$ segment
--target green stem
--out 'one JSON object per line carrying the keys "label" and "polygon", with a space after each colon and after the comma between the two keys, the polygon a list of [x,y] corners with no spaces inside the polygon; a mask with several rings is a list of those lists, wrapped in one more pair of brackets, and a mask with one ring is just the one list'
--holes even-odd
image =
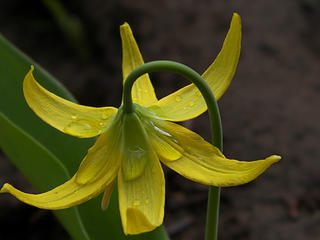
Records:
{"label": "green stem", "polygon": [[[212,144],[222,151],[222,128],[219,110],[216,100],[210,88],[205,80],[196,72],[192,69],[180,63],[169,61],[153,61],[145,64],[137,68],[129,74],[125,82],[123,92],[123,112],[130,113],[134,111],[134,106],[132,102],[131,92],[133,84],[138,78],[144,74],[153,72],[162,71],[162,70],[176,73],[186,78],[196,85],[205,100],[209,114],[212,137]],[[207,216],[205,240],[217,240],[219,210],[220,188],[211,186],[209,188]]]}

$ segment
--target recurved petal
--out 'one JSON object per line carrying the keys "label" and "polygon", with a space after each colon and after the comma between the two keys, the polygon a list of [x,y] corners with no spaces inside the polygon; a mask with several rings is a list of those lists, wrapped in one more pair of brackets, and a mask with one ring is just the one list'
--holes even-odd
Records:
{"label": "recurved petal", "polygon": [[[220,52],[215,60],[203,74],[202,77],[206,80],[214,94],[216,99],[220,99],[229,86],[234,75],[239,60],[241,44],[241,20],[239,14],[234,14],[232,20],[231,25]],[[161,99],[152,106],[149,107],[149,110],[157,114],[157,116],[170,121],[183,121],[194,118],[198,116],[207,110],[207,107],[203,98],[199,91],[194,84],[191,84]]]}
{"label": "recurved petal", "polygon": [[117,111],[117,109],[113,107],[104,107],[98,108],[85,106],[73,103],[62,98],[48,91],[39,84],[34,78],[33,73],[34,67],[31,65],[31,69],[25,77],[23,84],[23,89],[25,98],[30,108],[43,120],[52,126],[61,131],[70,135],[82,138],[89,138],[98,135],[107,129],[114,115]]}
{"label": "recurved petal", "polygon": [[[77,173],[67,182],[47,192],[39,194],[29,194],[20,191],[8,184],[5,184],[0,191],[0,193],[8,192],[20,200],[30,205],[45,209],[53,209],[51,210],[68,208],[82,203],[96,196],[104,190],[109,192],[111,194],[113,182],[114,183],[120,167],[119,155],[117,151],[117,134],[113,134],[110,130],[100,136],[94,146],[89,151],[87,155],[82,162]],[[104,200],[103,206],[107,207],[107,200]],[[114,137],[113,141],[109,140]]]}
{"label": "recurved petal", "polygon": [[[158,149],[157,152],[162,162],[170,168],[177,172],[181,175],[193,181],[208,185],[220,187],[234,186],[247,183],[255,179],[267,169],[272,164],[279,161],[281,157],[274,155],[263,160],[251,161],[252,162],[232,160],[225,158],[223,154],[215,147],[207,142],[197,134],[179,125],[168,122],[160,121],[156,124],[161,131],[167,133],[160,137],[171,145],[178,144],[183,151],[180,150],[182,157],[176,160],[167,159]],[[157,135],[162,134],[158,130]]]}
{"label": "recurved petal", "polygon": [[21,201],[39,208],[52,210],[63,209],[71,207],[82,203],[91,199],[95,197],[105,189],[109,184],[113,182],[115,178],[118,171],[118,166],[114,165],[113,169],[108,169],[100,178],[93,182],[88,184],[81,184],[77,183],[75,174],[70,180],[63,184],[47,192],[39,194],[31,194],[22,192],[18,190],[9,184],[5,184],[0,191],[0,193],[9,193],[11,194]]}
{"label": "recurved petal", "polygon": [[[122,41],[122,60],[123,82],[124,82],[129,74],[135,69],[144,63],[143,59],[130,27],[128,23],[124,23],[120,28],[120,32]],[[144,74],[144,75],[137,79],[134,84],[132,88],[132,94],[133,102],[143,106],[147,106],[152,104],[156,102],[157,98],[153,87],[148,74]]]}
{"label": "recurved petal", "polygon": [[115,174],[111,171],[117,167],[117,169],[120,165],[120,154],[119,150],[121,129],[117,121],[116,123],[112,125],[107,131],[100,135],[94,145],[89,149],[87,154],[81,163],[76,175],[76,179],[77,183],[81,184],[85,184],[93,182],[102,177],[102,175],[109,174],[109,170],[110,168],[110,173]]}
{"label": "recurved petal", "polygon": [[119,173],[118,178],[119,200],[119,205],[121,218],[124,231],[125,234],[137,234],[150,231],[162,224],[164,212],[165,192],[165,185],[164,176],[161,165],[155,153],[153,151],[151,157],[149,160],[142,175],[134,180],[126,180],[121,170]]}

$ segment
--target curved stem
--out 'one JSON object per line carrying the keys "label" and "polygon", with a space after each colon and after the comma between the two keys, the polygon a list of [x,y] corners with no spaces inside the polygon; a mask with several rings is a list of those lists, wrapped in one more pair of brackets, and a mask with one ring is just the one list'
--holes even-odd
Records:
{"label": "curved stem", "polygon": [[[212,144],[222,151],[222,128],[219,110],[216,100],[210,88],[205,80],[195,71],[187,66],[176,62],[168,61],[153,61],[145,64],[137,68],[129,74],[125,82],[123,92],[123,112],[130,113],[134,111],[134,106],[132,102],[131,92],[133,84],[138,78],[144,74],[163,70],[173,72],[183,76],[196,85],[205,100],[209,114],[212,137]],[[218,224],[219,206],[220,192],[220,188],[211,186],[209,188],[206,230],[206,240],[217,240]]]}

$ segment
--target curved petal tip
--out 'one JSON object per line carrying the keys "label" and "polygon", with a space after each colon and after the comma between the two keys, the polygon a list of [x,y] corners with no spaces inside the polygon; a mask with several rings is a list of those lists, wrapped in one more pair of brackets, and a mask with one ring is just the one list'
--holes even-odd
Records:
{"label": "curved petal tip", "polygon": [[10,189],[10,185],[7,183],[5,183],[0,190],[0,193],[7,193],[11,191],[8,189]]}
{"label": "curved petal tip", "polygon": [[241,18],[239,14],[234,12],[233,15],[233,19],[237,19],[241,20]]}
{"label": "curved petal tip", "polygon": [[126,22],[124,22],[120,27],[120,29],[123,28],[129,27],[129,24]]}
{"label": "curved petal tip", "polygon": [[271,164],[275,163],[280,161],[282,157],[278,155],[271,155],[271,156],[265,159],[266,160],[271,162]]}
{"label": "curved petal tip", "polygon": [[126,235],[131,234],[140,234],[146,232],[152,231],[153,230],[157,227],[161,225],[162,221],[161,217],[156,225],[152,224],[140,210],[135,208],[128,208],[126,212],[127,216],[129,220],[123,227],[124,231]]}

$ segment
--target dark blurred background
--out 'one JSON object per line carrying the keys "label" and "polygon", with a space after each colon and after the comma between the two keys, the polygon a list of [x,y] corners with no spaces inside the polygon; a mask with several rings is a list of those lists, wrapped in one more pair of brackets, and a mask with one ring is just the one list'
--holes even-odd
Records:
{"label": "dark blurred background", "polygon": [[[2,0],[0,4],[0,32],[8,39],[62,82],[82,104],[93,106],[119,106],[122,92],[120,25],[125,21],[130,24],[145,60],[169,59],[183,63],[202,73],[214,59],[219,51],[229,26],[233,12],[239,13],[243,22],[243,34],[242,51],[239,66],[230,88],[219,102],[224,129],[224,152],[228,157],[243,160],[254,160],[264,158],[271,154],[281,154],[283,159],[255,181],[246,185],[222,190],[220,226],[220,240],[272,240],[311,240],[320,238],[320,150],[319,146],[320,40],[320,0],[267,0],[263,1],[229,0],[165,0],[161,1],[143,0],[137,1],[127,0],[91,1],[77,0],[61,1],[76,33],[82,36],[76,40],[61,27],[61,17],[55,15],[49,1],[34,1]],[[167,191],[165,224],[173,240],[195,240],[203,238],[205,219],[207,187],[188,181],[170,170],[166,170],[166,187]],[[30,207],[9,196],[0,196],[0,239],[66,239],[70,239],[50,212]],[[189,83],[172,74],[158,73],[151,76],[159,98]],[[32,191],[31,187],[4,155],[0,156],[0,179],[27,191]],[[198,118],[184,124],[209,140],[207,113]]]}

